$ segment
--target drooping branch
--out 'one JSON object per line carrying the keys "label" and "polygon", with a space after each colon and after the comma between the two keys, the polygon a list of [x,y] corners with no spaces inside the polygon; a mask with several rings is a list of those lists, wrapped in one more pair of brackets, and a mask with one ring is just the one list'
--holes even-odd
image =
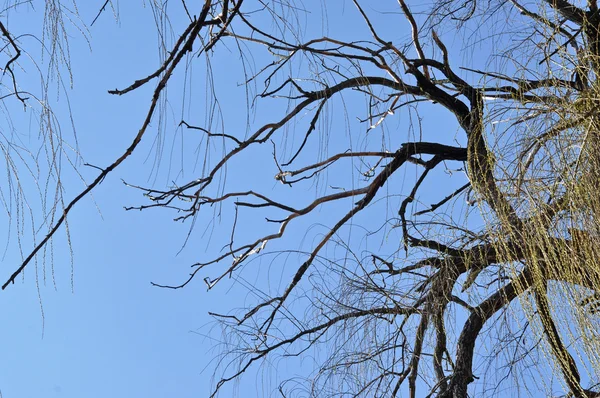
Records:
{"label": "drooping branch", "polygon": [[176,68],[187,52],[191,51],[200,31],[205,25],[205,21],[211,7],[211,1],[205,0],[198,19],[191,23],[181,36],[175,45],[173,51],[173,57],[165,61],[164,73],[153,93],[152,100],[144,121],[140,129],[125,152],[101,172],[92,183],[91,183],[66,205],[62,214],[46,235],[35,247],[16,270],[12,274],[2,286],[2,290],[15,281],[16,277],[20,274],[40,250],[44,248],[47,243],[54,235],[64,222],[72,209],[79,201],[85,197],[97,186],[115,169],[129,157],[135,150],[144,136],[151,121],[159,101],[160,95]]}
{"label": "drooping branch", "polygon": [[544,282],[544,285],[536,288],[534,294],[542,326],[547,339],[552,349],[553,354],[556,356],[557,362],[563,374],[564,379],[571,393],[575,397],[585,398],[586,394],[580,384],[580,375],[574,359],[568,352],[563,343],[551,314],[549,304],[547,298],[547,290]]}

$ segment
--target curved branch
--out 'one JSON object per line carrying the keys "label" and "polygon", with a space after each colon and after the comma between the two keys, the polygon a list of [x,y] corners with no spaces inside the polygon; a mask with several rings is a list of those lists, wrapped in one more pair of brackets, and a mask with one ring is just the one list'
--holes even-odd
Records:
{"label": "curved branch", "polygon": [[450,380],[448,388],[440,394],[440,398],[467,398],[467,387],[474,379],[472,371],[472,366],[474,350],[477,339],[482,328],[486,321],[492,317],[495,313],[509,303],[525,290],[532,282],[532,278],[529,270],[525,269],[519,276],[499,290],[475,308],[467,320],[458,340],[455,368]]}

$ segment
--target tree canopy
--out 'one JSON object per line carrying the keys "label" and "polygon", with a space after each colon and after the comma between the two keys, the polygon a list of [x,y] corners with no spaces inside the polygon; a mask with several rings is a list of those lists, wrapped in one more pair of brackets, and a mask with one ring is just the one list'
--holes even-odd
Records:
{"label": "tree canopy", "polygon": [[[198,259],[190,271],[176,270],[169,281],[152,281],[156,288],[186,289],[226,285],[249,292],[244,302],[232,302],[229,313],[211,313],[223,344],[218,352],[211,396],[216,396],[224,385],[244,377],[254,367],[299,357],[311,364],[307,373],[274,381],[274,389],[283,396],[369,396],[453,397],[514,395],[600,397],[600,317],[600,252],[599,139],[600,12],[596,2],[546,0],[395,2],[345,1],[341,2],[236,0],[148,2],[155,15],[159,57],[156,65],[135,65],[140,74],[105,94],[115,97],[144,93],[145,116],[134,131],[123,131],[130,143],[105,165],[88,165],[77,149],[77,137],[64,137],[60,126],[78,123],[55,116],[51,108],[52,82],[68,95],[68,83],[79,67],[69,61],[69,41],[86,39],[94,49],[94,29],[80,20],[76,4],[45,0],[40,58],[25,38],[28,32],[10,23],[14,11],[34,4],[10,1],[0,20],[4,43],[3,107],[8,115],[23,107],[38,116],[42,149],[36,151],[4,134],[2,146],[7,184],[1,199],[19,237],[28,236],[22,263],[10,271],[1,288],[8,289],[36,259],[46,259],[54,238],[68,232],[69,214],[101,184],[115,183],[142,141],[154,141],[155,161],[148,167],[149,181],[124,181],[141,198],[137,204],[122,203],[129,212],[158,213],[189,231],[182,250],[193,251]],[[91,169],[98,173],[78,191],[64,187],[60,175]],[[119,11],[117,2],[106,0],[90,26]],[[40,205],[27,198],[22,175],[35,179]],[[23,73],[38,70],[40,90],[22,88]],[[177,131],[186,135],[178,149],[167,148]],[[77,267],[77,240],[70,246]],[[199,238],[211,242],[200,249]]]}

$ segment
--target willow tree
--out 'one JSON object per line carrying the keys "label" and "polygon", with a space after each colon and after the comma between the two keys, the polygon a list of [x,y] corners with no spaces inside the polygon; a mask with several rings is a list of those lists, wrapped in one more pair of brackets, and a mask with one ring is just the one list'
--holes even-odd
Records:
{"label": "willow tree", "polygon": [[[127,87],[109,92],[121,96],[146,85],[156,85],[148,113],[130,147],[67,205],[46,236],[2,288],[6,288],[60,228],[72,207],[135,151],[143,138],[173,75],[195,63],[229,60],[244,66],[245,75],[227,77],[243,85],[249,102],[246,132],[227,127],[244,112],[229,108],[217,88],[210,91],[208,109],[178,126],[203,134],[204,168],[165,187],[130,185],[148,200],[129,209],[175,212],[175,220],[197,226],[212,221],[225,240],[210,244],[223,249],[213,257],[200,251],[190,275],[174,286],[156,282],[159,288],[188,288],[202,279],[209,290],[226,283],[249,291],[249,301],[232,305],[231,313],[213,315],[227,337],[216,372],[213,396],[227,383],[243,377],[250,369],[278,358],[305,357],[312,370],[302,377],[277,381],[282,395],[432,396],[537,395],[600,396],[599,322],[600,255],[598,118],[600,58],[600,13],[596,1],[499,1],[371,2],[307,3],[217,0],[195,4],[180,2],[189,21],[178,32],[161,65]],[[252,111],[263,103],[270,107],[268,122],[256,125]]]}

